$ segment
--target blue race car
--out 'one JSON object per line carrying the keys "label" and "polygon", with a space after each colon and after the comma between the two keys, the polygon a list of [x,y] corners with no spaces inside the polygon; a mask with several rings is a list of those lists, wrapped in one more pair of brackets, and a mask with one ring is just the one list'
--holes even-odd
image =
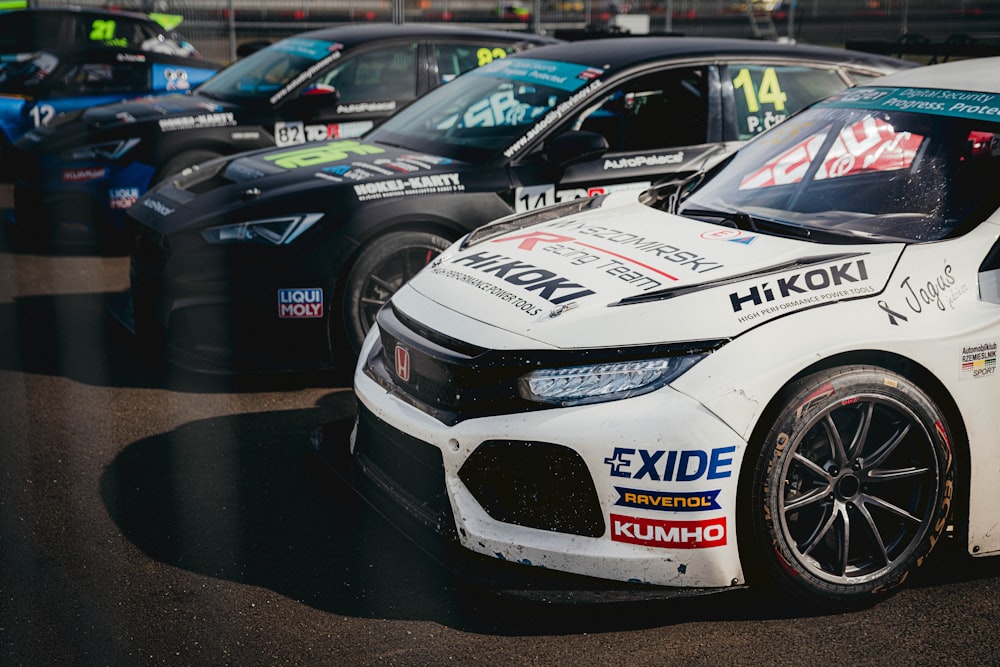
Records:
{"label": "blue race car", "polygon": [[59,114],[147,95],[186,91],[213,76],[220,67],[207,61],[165,54],[101,46],[69,51],[56,50],[36,52],[29,60],[0,63],[0,143],[12,144],[30,129],[43,125]]}

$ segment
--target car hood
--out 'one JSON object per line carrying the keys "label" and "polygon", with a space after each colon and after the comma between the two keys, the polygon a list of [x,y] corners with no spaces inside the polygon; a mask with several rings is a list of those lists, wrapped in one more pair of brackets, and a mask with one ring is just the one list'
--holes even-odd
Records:
{"label": "car hood", "polygon": [[338,220],[348,216],[352,210],[369,202],[432,194],[447,194],[465,191],[470,164],[401,148],[351,139],[307,144],[289,148],[259,150],[209,162],[166,181],[141,198],[130,214],[141,222],[168,234],[218,224],[221,217],[239,218],[305,211],[336,211]]}
{"label": "car hood", "polygon": [[394,304],[409,316],[439,328],[448,336],[478,344],[478,332],[503,330],[514,337],[490,336],[493,343],[515,348],[531,341],[555,348],[580,348],[728,338],[771,319],[849,299],[870,298],[882,291],[905,244],[859,244],[829,245],[743,231],[665,213],[636,202],[634,193],[610,196],[600,208],[524,226],[469,244],[452,246],[394,297]]}
{"label": "car hood", "polygon": [[232,111],[232,105],[199,95],[173,94],[147,97],[89,108],[75,118],[92,129],[99,130],[136,123],[159,123],[163,131],[191,129],[202,127],[236,125]]}

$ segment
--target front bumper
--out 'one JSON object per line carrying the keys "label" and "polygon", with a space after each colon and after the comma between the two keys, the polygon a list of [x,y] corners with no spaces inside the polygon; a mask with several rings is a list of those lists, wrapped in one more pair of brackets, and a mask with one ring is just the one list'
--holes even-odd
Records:
{"label": "front bumper", "polygon": [[98,163],[64,164],[55,156],[14,149],[16,163],[14,177],[14,197],[17,223],[46,229],[57,240],[68,242],[105,240],[124,241],[129,231],[126,218],[127,210],[147,189],[154,172],[153,166],[137,163],[122,167],[114,164]]}
{"label": "front bumper", "polygon": [[[630,581],[622,582],[580,575],[479,554],[464,548],[457,539],[453,521],[427,522],[427,507],[416,508],[401,494],[386,483],[385,477],[368,460],[351,454],[351,440],[358,425],[356,421],[342,420],[324,425],[312,433],[312,445],[319,456],[337,476],[393,526],[465,584],[508,597],[555,603],[608,603],[639,600],[658,600],[702,596],[746,588],[741,584],[718,587],[666,587]],[[441,507],[451,519],[451,514],[446,505]],[[435,488],[440,486],[436,480],[429,485]]]}
{"label": "front bumper", "polygon": [[[746,443],[701,405],[669,388],[621,401],[575,407],[473,417],[449,426],[399,398],[368,376],[362,368],[355,374],[355,390],[359,400],[359,420],[349,455],[342,455],[357,487],[386,513],[408,517],[401,526],[409,532],[434,533],[437,541],[484,558],[621,584],[670,588],[687,595],[731,589],[746,582],[740,565],[736,526],[737,481]],[[377,337],[371,336],[361,357],[366,360]]]}
{"label": "front bumper", "polygon": [[[265,253],[234,253],[222,248],[176,249],[174,243],[199,244],[198,240],[170,237],[137,223],[130,267],[130,297],[135,333],[142,339],[159,342],[170,364],[202,373],[309,371],[331,367],[332,363],[329,323],[330,295],[323,278],[307,262]],[[282,317],[278,296],[284,288],[309,288],[323,294],[322,317]]]}

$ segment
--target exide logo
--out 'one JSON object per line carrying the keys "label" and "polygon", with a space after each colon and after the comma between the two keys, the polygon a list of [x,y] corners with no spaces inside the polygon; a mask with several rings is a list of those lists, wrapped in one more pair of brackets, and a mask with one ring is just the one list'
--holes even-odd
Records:
{"label": "exide logo", "polygon": [[319,318],[323,316],[323,290],[319,288],[305,288],[303,289],[279,289],[278,294],[279,318]]}
{"label": "exide logo", "polygon": [[409,351],[397,343],[395,350],[395,370],[398,377],[405,382],[409,381],[410,377],[410,358]]}

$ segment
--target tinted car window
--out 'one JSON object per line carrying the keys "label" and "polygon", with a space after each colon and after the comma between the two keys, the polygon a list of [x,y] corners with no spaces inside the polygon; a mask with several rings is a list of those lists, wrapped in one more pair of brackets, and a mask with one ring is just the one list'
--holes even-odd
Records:
{"label": "tinted car window", "polygon": [[485,46],[460,43],[439,43],[434,45],[434,52],[441,79],[444,83],[450,81],[460,74],[465,72],[488,64],[494,60],[504,58],[515,49],[509,46]]}
{"label": "tinted car window", "polygon": [[845,81],[836,70],[793,66],[729,65],[729,72],[734,91],[738,140],[744,141],[784,120],[793,113],[816,101],[844,89]]}
{"label": "tinted car window", "polygon": [[304,38],[289,38],[254,53],[236,62],[198,88],[199,93],[213,98],[226,100],[267,99],[308,69],[328,59],[332,62],[341,49],[340,45],[327,41]]}
{"label": "tinted car window", "polygon": [[71,96],[119,93],[127,94],[137,90],[149,90],[149,67],[144,63],[133,63],[83,62],[69,67],[61,77],[60,85],[53,88],[54,96]]}
{"label": "tinted car window", "polygon": [[585,111],[573,128],[598,132],[606,137],[611,152],[647,150],[705,143],[708,121],[707,75],[704,68],[687,68],[657,72],[631,80],[603,99],[601,103]]}
{"label": "tinted car window", "polygon": [[411,100],[416,98],[416,79],[417,43],[395,45],[366,52],[337,64],[329,73],[319,79],[320,83],[333,86],[340,92],[340,101],[345,103],[387,99]]}
{"label": "tinted car window", "polygon": [[752,216],[759,226],[767,221],[871,241],[880,237],[890,241],[932,241],[962,232],[995,210],[1000,193],[993,185],[1000,165],[1000,124],[971,114],[947,116],[896,111],[890,105],[920,104],[893,98],[893,89],[874,89],[888,100],[881,108],[870,108],[862,95],[828,100],[789,120],[776,135],[749,143],[725,169],[692,195],[682,211],[738,211]]}

